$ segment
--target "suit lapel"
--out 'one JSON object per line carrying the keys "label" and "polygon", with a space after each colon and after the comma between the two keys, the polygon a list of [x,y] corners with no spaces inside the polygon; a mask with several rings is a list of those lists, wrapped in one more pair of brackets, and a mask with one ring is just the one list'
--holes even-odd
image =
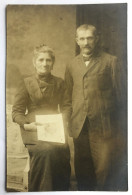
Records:
{"label": "suit lapel", "polygon": [[99,64],[99,56],[95,57],[92,58],[89,63],[87,67],[86,66],[85,62],[83,60],[83,56],[80,54],[78,57],[78,64],[77,64],[79,72],[83,75],[81,76],[83,76],[90,71],[92,71],[95,67],[98,62]]}
{"label": "suit lapel", "polygon": [[82,76],[86,73],[87,69],[87,68],[84,61],[83,60],[83,56],[80,54],[79,56],[78,54],[77,67],[79,74],[83,75]]}
{"label": "suit lapel", "polygon": [[94,68],[95,70],[95,68],[97,64],[98,62],[99,64],[99,57],[95,57],[91,59],[89,64],[86,69],[87,69],[86,72],[87,74],[90,70],[91,72]]}

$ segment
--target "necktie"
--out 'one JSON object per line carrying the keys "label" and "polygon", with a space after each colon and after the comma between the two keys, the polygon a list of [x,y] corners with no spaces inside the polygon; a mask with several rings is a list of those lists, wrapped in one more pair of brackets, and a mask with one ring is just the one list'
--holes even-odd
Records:
{"label": "necktie", "polygon": [[88,56],[83,56],[83,58],[84,62],[89,61],[90,61],[91,56],[86,57]]}

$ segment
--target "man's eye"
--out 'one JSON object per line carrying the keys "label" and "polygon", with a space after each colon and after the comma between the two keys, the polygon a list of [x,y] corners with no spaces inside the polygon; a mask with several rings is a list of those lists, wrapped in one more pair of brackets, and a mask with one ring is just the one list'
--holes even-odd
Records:
{"label": "man's eye", "polygon": [[85,38],[80,38],[81,41],[85,40],[83,39]]}
{"label": "man's eye", "polygon": [[88,40],[91,41],[95,38],[93,37],[89,37]]}
{"label": "man's eye", "polygon": [[47,59],[47,62],[51,62],[51,59]]}

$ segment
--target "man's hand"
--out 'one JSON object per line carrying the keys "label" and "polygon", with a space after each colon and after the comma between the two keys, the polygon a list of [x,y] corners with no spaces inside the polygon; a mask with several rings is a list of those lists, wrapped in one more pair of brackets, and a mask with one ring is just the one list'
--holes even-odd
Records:
{"label": "man's hand", "polygon": [[37,125],[42,125],[42,124],[35,122],[33,122],[29,124],[24,124],[24,129],[27,131],[37,131]]}

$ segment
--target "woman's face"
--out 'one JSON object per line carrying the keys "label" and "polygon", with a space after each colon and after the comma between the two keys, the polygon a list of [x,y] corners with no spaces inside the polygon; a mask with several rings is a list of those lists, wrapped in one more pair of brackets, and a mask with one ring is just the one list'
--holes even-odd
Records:
{"label": "woman's face", "polygon": [[41,53],[36,57],[36,61],[35,59],[34,64],[36,71],[38,75],[46,75],[50,73],[51,73],[51,71],[53,68],[53,61],[49,53]]}

